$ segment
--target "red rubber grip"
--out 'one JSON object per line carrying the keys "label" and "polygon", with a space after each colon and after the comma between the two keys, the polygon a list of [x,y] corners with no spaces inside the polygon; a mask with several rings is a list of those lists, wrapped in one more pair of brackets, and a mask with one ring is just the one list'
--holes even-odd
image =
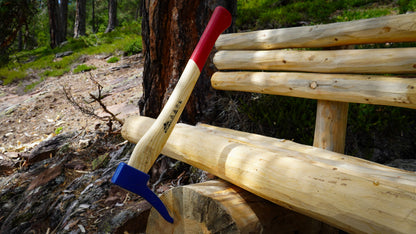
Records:
{"label": "red rubber grip", "polygon": [[228,28],[231,24],[232,18],[230,12],[223,7],[218,5],[215,9],[196,47],[193,52],[191,58],[198,66],[201,72],[207,59],[216,41],[220,34]]}

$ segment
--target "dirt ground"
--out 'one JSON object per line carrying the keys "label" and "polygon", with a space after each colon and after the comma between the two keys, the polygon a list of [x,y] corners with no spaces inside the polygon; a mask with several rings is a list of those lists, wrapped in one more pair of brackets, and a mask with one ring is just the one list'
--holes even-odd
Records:
{"label": "dirt ground", "polygon": [[0,153],[12,155],[18,152],[30,151],[37,144],[60,131],[64,133],[73,131],[86,132],[92,131],[106,122],[82,113],[69,102],[63,89],[69,90],[76,101],[99,116],[104,116],[102,109],[97,102],[92,102],[91,94],[98,94],[98,86],[93,80],[97,81],[102,87],[102,101],[112,113],[117,114],[121,119],[131,114],[139,113],[137,103],[142,94],[142,86],[141,88],[143,66],[141,54],[128,57],[123,57],[116,63],[107,63],[105,55],[86,56],[79,62],[88,65],[92,65],[97,68],[88,72],[75,74],[71,72],[59,77],[49,77],[28,92],[24,91],[24,86],[37,80],[36,75],[32,74],[33,79],[5,86],[0,85]]}

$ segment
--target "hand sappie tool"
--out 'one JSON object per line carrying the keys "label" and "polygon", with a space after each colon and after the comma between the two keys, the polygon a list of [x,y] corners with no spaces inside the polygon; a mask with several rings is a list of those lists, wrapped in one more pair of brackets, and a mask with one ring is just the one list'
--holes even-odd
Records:
{"label": "hand sappie tool", "polygon": [[218,6],[214,11],[209,22],[204,31],[175,88],[159,116],[151,127],[140,140],[135,147],[129,160],[128,164],[122,163],[118,166],[115,173],[112,178],[112,182],[128,190],[141,196],[149,202],[162,216],[168,222],[173,223],[173,219],[169,214],[167,209],[157,195],[152,192],[147,186],[149,178],[148,172],[160,153],[179,118],[185,106],[208,57],[217,39],[221,33],[231,25],[231,15],[225,8]]}

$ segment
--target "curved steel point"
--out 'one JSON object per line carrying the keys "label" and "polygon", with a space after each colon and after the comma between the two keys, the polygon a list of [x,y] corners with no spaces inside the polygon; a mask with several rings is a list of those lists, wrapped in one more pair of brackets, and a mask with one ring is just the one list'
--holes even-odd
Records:
{"label": "curved steel point", "polygon": [[111,180],[114,184],[118,185],[123,188],[139,195],[149,202],[159,213],[164,219],[170,223],[173,223],[173,218],[169,214],[168,210],[158,196],[154,193],[147,187],[147,183],[149,179],[149,175],[135,168],[130,166],[125,163],[120,163],[115,172]]}

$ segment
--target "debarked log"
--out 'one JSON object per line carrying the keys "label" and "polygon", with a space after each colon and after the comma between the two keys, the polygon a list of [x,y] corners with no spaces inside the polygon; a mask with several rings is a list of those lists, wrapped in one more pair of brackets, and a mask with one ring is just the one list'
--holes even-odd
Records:
{"label": "debarked log", "polygon": [[[349,232],[358,233],[410,233],[416,230],[416,173],[396,169],[353,157],[280,139],[276,139],[212,126],[202,125],[196,127],[178,123],[161,153],[212,173],[225,180],[274,203],[324,222]],[[154,119],[143,117],[132,117],[126,120],[122,130],[123,137],[131,142],[136,143],[152,124]]]}
{"label": "debarked log", "polygon": [[367,75],[345,74],[335,74],[288,72],[215,72],[211,79],[212,88],[223,90],[251,92],[315,99],[345,102],[395,106],[416,109],[416,78],[406,78],[395,76]]}
{"label": "debarked log", "polygon": [[256,50],[269,49],[288,48],[329,47],[356,44],[381,43],[402,42],[410,42],[415,41],[416,35],[416,13],[407,14],[394,15],[368,19],[319,25],[285,28],[261,30],[248,32],[224,34],[219,37],[216,43],[217,50]]}
{"label": "debarked log", "polygon": [[166,192],[160,197],[170,212],[174,219],[174,223],[170,224],[161,217],[155,209],[151,210],[147,225],[146,233],[151,234],[174,233],[225,233],[229,234],[236,233],[323,233],[335,233],[330,226],[326,225],[321,222],[304,215],[289,210],[270,202],[229,183],[222,180],[215,180],[202,183],[176,187]]}
{"label": "debarked log", "polygon": [[249,50],[233,51],[221,50],[216,53],[213,60],[216,67],[220,70],[254,70],[287,71],[317,72],[328,73],[363,73],[376,74],[416,73],[416,48],[386,48],[384,49],[360,49],[338,50],[323,50],[319,51],[303,50]]}

